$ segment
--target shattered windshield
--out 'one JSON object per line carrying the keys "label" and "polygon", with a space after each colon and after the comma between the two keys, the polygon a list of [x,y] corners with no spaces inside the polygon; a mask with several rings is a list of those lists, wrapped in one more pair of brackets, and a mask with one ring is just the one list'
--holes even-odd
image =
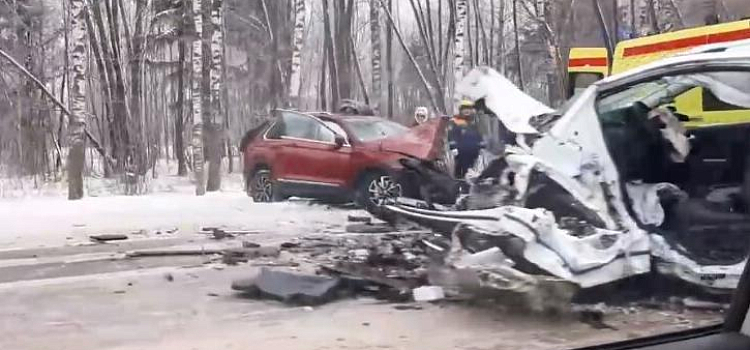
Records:
{"label": "shattered windshield", "polygon": [[[653,77],[653,81],[603,92],[600,87],[620,85],[619,73],[655,72],[642,63],[669,57],[700,41],[728,45],[747,34],[748,22],[728,23],[750,14],[748,0],[694,1],[447,0],[0,0],[0,350],[241,350],[245,349],[360,350],[553,350],[605,346],[713,326],[723,323],[750,249],[750,74],[742,68]],[[706,65],[714,68],[742,60],[744,49],[720,54],[712,50],[701,57],[726,57]],[[719,26],[703,26],[707,20],[721,20]],[[606,84],[595,82],[611,72]]]}
{"label": "shattered windshield", "polygon": [[620,109],[631,105],[636,102],[646,101],[658,94],[666,95],[668,82],[664,80],[657,80],[659,81],[648,82],[615,94],[605,97],[600,100],[600,112],[604,113],[610,111]]}
{"label": "shattered windshield", "polygon": [[407,132],[408,128],[400,124],[384,120],[374,119],[360,119],[347,121],[348,124],[353,134],[353,136],[363,142],[369,142],[400,135]]}

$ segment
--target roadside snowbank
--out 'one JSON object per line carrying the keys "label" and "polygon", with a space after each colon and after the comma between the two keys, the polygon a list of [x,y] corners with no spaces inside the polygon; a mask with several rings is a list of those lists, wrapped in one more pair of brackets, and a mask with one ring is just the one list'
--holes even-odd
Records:
{"label": "roadside snowbank", "polygon": [[176,163],[159,162],[156,179],[149,174],[147,182],[149,194],[134,196],[122,196],[122,187],[116,180],[90,177],[85,178],[85,197],[77,201],[67,201],[67,181],[39,183],[35,184],[32,178],[0,179],[0,249],[71,244],[86,241],[89,234],[114,233],[179,229],[177,234],[192,234],[202,227],[209,226],[287,234],[315,233],[325,229],[343,227],[350,211],[301,201],[266,204],[255,203],[244,193],[242,176],[238,173],[223,175],[221,191],[198,197],[194,195],[195,187],[190,176],[176,177]]}
{"label": "roadside snowbank", "polygon": [[327,228],[343,227],[347,222],[347,215],[350,211],[302,202],[289,202],[269,204],[254,203],[242,191],[209,193],[201,198],[189,193],[161,193],[139,196],[87,197],[78,201],[69,201],[63,197],[46,197],[0,200],[0,249],[45,245],[61,245],[75,241],[86,240],[89,234],[104,233],[128,233],[141,230],[151,231],[178,228],[178,234],[197,232],[201,227],[209,226],[287,234],[301,234],[318,232]]}

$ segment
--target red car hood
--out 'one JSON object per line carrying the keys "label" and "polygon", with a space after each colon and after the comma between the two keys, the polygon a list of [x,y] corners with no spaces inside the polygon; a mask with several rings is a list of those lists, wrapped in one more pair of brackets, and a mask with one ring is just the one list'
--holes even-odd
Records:
{"label": "red car hood", "polygon": [[433,118],[422,124],[411,128],[408,133],[384,139],[379,141],[379,148],[383,151],[393,152],[407,154],[414,157],[425,160],[433,160],[441,157],[445,133],[448,123],[448,118]]}

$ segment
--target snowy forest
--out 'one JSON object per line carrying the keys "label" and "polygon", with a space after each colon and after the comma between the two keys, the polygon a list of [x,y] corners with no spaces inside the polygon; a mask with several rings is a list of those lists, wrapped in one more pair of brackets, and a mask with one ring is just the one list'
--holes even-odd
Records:
{"label": "snowy forest", "polygon": [[[147,194],[149,179],[166,175],[191,178],[199,195],[222,188],[222,176],[242,171],[237,143],[245,132],[268,118],[272,109],[281,108],[309,111],[336,111],[342,103],[352,100],[370,107],[377,114],[406,124],[417,106],[426,106],[435,116],[455,113],[454,83],[473,66],[491,66],[511,79],[524,91],[551,106],[559,106],[565,94],[567,53],[571,46],[613,46],[620,40],[720,21],[738,19],[749,13],[745,1],[673,0],[195,0],[0,0],[0,177],[16,185],[37,186],[46,183],[64,183],[70,200],[83,198],[86,178],[109,178],[123,194]],[[156,170],[163,161],[176,165],[174,173],[166,174]]]}

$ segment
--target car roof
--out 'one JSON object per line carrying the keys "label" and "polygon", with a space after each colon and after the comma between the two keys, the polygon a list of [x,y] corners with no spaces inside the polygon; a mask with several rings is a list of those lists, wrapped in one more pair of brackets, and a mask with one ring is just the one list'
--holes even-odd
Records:
{"label": "car roof", "polygon": [[325,120],[335,121],[340,120],[352,120],[371,119],[375,119],[386,120],[383,118],[378,116],[364,115],[355,115],[333,114],[322,112],[323,113],[316,112],[314,113],[306,113],[312,115],[320,119]]}

